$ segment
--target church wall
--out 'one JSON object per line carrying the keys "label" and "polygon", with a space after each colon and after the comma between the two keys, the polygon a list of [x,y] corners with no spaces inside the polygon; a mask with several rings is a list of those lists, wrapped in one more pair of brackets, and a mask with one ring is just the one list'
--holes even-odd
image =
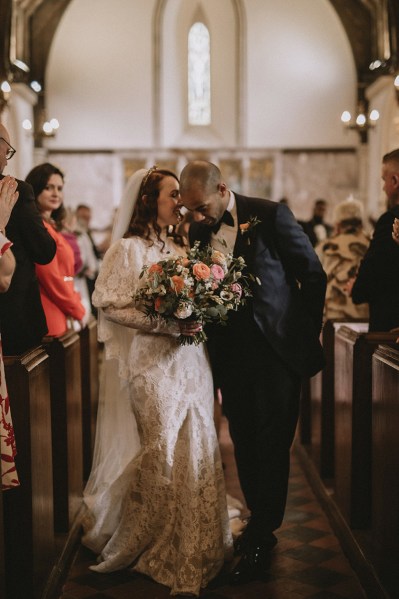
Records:
{"label": "church wall", "polygon": [[355,108],[356,75],[354,62],[349,43],[342,25],[328,0],[278,0],[245,0],[248,29],[247,86],[248,91],[247,108],[248,145],[252,147],[264,146],[289,148],[338,147],[356,145],[358,141],[355,134],[346,134],[340,124],[340,116],[344,110]]}
{"label": "church wall", "polygon": [[210,160],[219,165],[226,183],[235,191],[278,201],[283,196],[288,198],[291,209],[298,219],[306,219],[310,217],[312,203],[317,198],[324,197],[329,203],[327,220],[331,220],[334,206],[352,193],[358,197],[359,169],[357,153],[350,149],[341,151],[304,151],[223,150],[216,149],[208,151],[139,151],[122,153],[104,152],[77,153],[52,151],[48,159],[65,171],[65,204],[74,208],[80,203],[86,203],[93,207],[93,226],[102,229],[110,224],[122,193],[123,182],[129,174],[135,170],[156,164],[160,167],[170,168],[178,173],[187,161],[198,156]]}
{"label": "church wall", "polygon": [[48,95],[48,114],[57,116],[61,124],[56,139],[48,142],[50,147],[61,147],[65,149],[92,149],[136,147],[151,147],[153,141],[152,122],[152,80],[151,59],[152,53],[151,22],[155,1],[151,0],[145,2],[118,0],[72,0],[61,21],[52,45],[46,74]]}
{"label": "church wall", "polygon": [[[48,116],[56,116],[62,124],[55,138],[44,140],[44,149],[36,151],[35,162],[50,159],[66,172],[65,202],[72,207],[84,201],[94,207],[95,226],[104,227],[110,222],[127,177],[134,169],[159,163],[179,172],[187,160],[200,156],[218,163],[228,183],[235,190],[276,200],[286,195],[297,218],[308,218],[315,197],[325,197],[333,205],[359,187],[358,136],[343,130],[339,118],[343,109],[353,107],[355,96],[355,73],[353,59],[342,26],[328,0],[278,0],[198,0],[113,0],[111,11],[109,0],[72,0],[61,21],[51,49],[46,76]],[[212,127],[187,127],[187,37],[189,26],[200,17],[208,27],[211,35],[212,67]],[[31,141],[18,135],[19,144],[28,147]],[[19,176],[24,177],[29,169],[20,168]]]}

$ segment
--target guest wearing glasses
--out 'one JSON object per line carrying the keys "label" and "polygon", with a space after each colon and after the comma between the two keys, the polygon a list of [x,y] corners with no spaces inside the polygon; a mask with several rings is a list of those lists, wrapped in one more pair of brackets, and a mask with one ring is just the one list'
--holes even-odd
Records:
{"label": "guest wearing glasses", "polygon": [[[51,235],[47,232],[35,202],[32,187],[23,181],[17,180],[17,190],[19,194],[19,199],[12,212],[6,228],[6,236],[13,244],[13,252],[16,262],[16,268],[8,291],[0,295],[0,315],[3,350],[4,355],[18,355],[41,343],[43,337],[48,331],[46,320],[40,298],[39,287],[35,272],[35,264],[47,264],[53,259],[56,249],[56,245]],[[4,125],[0,124],[0,179],[5,168],[15,153],[15,149],[11,146],[9,133]]]}

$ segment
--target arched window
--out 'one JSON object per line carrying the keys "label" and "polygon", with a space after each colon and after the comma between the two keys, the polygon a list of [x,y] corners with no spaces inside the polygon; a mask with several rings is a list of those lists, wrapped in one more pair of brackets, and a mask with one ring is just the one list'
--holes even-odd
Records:
{"label": "arched window", "polygon": [[208,29],[202,22],[196,22],[190,29],[188,37],[188,120],[190,125],[209,125],[211,122],[211,98],[210,65],[210,37]]}

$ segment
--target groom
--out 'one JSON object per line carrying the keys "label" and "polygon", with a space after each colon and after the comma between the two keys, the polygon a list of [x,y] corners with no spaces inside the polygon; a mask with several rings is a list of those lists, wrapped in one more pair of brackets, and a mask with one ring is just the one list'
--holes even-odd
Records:
{"label": "groom", "polygon": [[301,378],[315,375],[323,366],[324,361],[319,339],[321,328],[326,282],[326,276],[307,237],[286,205],[262,199],[242,196],[229,190],[223,181],[219,169],[213,164],[203,160],[187,163],[180,176],[181,203],[192,212],[194,220],[189,231],[190,245],[199,240],[203,246],[210,243],[215,249],[244,256],[249,272],[258,277],[260,284],[253,285],[253,296],[246,305],[230,316],[226,326],[211,326],[207,328],[209,352],[216,386],[221,388],[224,412],[228,419],[241,486],[251,515],[248,525],[235,544],[236,553],[242,556],[231,574],[231,584],[241,584],[267,575],[271,551],[277,542],[274,532],[281,524],[285,509],[289,471],[290,448],[294,436],[298,414]]}

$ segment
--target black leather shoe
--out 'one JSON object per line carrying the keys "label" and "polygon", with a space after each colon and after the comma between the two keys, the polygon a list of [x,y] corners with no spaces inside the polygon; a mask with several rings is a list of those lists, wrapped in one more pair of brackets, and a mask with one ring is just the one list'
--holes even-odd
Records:
{"label": "black leather shoe", "polygon": [[241,534],[235,539],[233,543],[234,547],[234,556],[243,555],[246,550],[252,546],[260,546],[267,551],[269,551],[273,549],[277,543],[277,537],[272,533],[265,537],[266,536],[259,537],[259,534],[255,535],[248,525]]}
{"label": "black leather shoe", "polygon": [[235,538],[233,543],[234,549],[234,555],[236,556],[241,555],[245,552],[245,548],[248,542],[248,534],[245,533],[246,529],[244,529],[244,530],[236,539]]}
{"label": "black leather shoe", "polygon": [[247,583],[256,580],[267,580],[269,576],[271,557],[271,551],[261,546],[255,546],[246,549],[241,558],[230,574],[229,581],[231,585],[238,585]]}

